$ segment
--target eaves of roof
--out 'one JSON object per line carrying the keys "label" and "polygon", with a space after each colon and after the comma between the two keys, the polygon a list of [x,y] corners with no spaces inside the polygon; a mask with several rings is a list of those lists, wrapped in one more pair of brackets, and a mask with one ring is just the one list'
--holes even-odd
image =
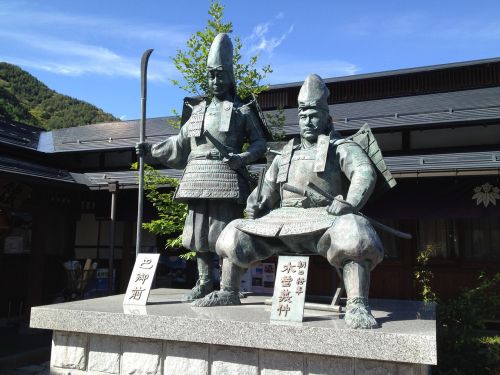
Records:
{"label": "eaves of roof", "polygon": [[[436,176],[457,175],[499,174],[500,168],[500,150],[492,150],[492,151],[413,155],[397,156],[389,156],[384,158],[387,167],[395,177]],[[116,171],[104,171],[81,173],[74,173],[64,170],[52,168],[39,164],[12,157],[0,156],[0,172],[60,182],[86,186],[92,190],[108,190],[109,182],[118,182],[120,189],[136,189],[138,184],[138,172],[130,170]],[[182,170],[162,168],[157,170],[162,176],[179,179],[182,174]],[[249,168],[255,172],[265,165],[255,164]]]}
{"label": "eaves of roof", "polygon": [[[400,156],[384,157],[385,162],[390,171],[397,177],[406,177],[423,176],[430,174],[435,176],[460,175],[497,174],[500,169],[500,150],[493,151],[453,153],[443,154],[428,154],[405,156]],[[138,175],[137,171],[125,170],[123,171],[97,172],[90,172],[82,174],[86,185],[92,190],[108,190],[108,184],[111,182],[118,182],[120,189],[137,189],[138,183]],[[169,177],[179,179],[182,175],[182,170],[163,168],[157,170],[161,176]],[[265,166],[261,164],[255,164],[250,166],[251,172],[256,172],[261,168]]]}
{"label": "eaves of roof", "polygon": [[40,136],[43,132],[43,129],[28,125],[15,122],[9,121],[0,120],[0,143],[1,143],[16,147],[33,150],[37,150],[38,145]]}
{"label": "eaves of roof", "polygon": [[[434,65],[419,67],[401,69],[384,71],[380,72],[359,74],[355,74],[347,76],[328,78],[323,79],[325,83],[329,83],[350,81],[393,76],[407,74],[424,72],[447,69],[464,67],[476,65],[500,62],[500,57],[498,58],[494,58],[474,60],[468,61]],[[298,82],[295,82],[270,85],[269,90],[274,90],[295,87],[299,87],[303,84],[303,80]]]}
{"label": "eaves of roof", "polygon": [[[110,182],[118,182],[120,189],[137,189],[139,176],[137,171],[133,170],[122,170],[124,171],[93,172],[89,172],[82,174],[86,181],[86,185],[92,190],[107,190]],[[182,174],[182,170],[162,168],[156,170],[162,177],[180,178]]]}
{"label": "eaves of roof", "polygon": [[496,174],[500,171],[500,150],[492,150],[494,151],[468,152],[441,154],[433,154],[411,155],[384,157],[387,166],[392,174],[418,173],[439,172],[449,172],[456,173],[470,171],[490,171]]}
{"label": "eaves of roof", "polygon": [[35,178],[39,178],[56,182],[75,184],[77,183],[68,171],[54,168],[44,165],[22,159],[0,155],[0,172],[4,173],[15,174]]}

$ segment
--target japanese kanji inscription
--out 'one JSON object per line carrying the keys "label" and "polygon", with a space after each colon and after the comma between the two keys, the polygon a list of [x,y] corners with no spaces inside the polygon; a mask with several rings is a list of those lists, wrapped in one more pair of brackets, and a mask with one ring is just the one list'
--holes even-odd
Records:
{"label": "japanese kanji inscription", "polygon": [[137,257],[129,282],[123,303],[125,305],[140,305],[145,306],[147,301],[158,262],[160,254],[156,254],[140,253]]}
{"label": "japanese kanji inscription", "polygon": [[278,262],[276,278],[271,311],[271,320],[281,320],[301,322],[303,320],[303,316],[309,259],[308,257],[296,256],[280,256]]}

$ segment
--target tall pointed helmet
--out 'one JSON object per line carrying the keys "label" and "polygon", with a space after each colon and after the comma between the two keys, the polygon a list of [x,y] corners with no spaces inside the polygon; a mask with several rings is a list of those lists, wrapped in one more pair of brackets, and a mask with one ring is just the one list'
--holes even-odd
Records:
{"label": "tall pointed helmet", "polygon": [[219,33],[214,39],[211,45],[207,60],[207,67],[209,70],[216,69],[222,69],[231,73],[233,73],[233,46],[228,34],[224,33]]}
{"label": "tall pointed helmet", "polygon": [[324,82],[320,76],[316,74],[310,74],[305,80],[299,92],[298,99],[298,104],[299,110],[302,110],[310,108],[314,108],[322,110],[329,112],[328,104],[327,99],[330,93]]}

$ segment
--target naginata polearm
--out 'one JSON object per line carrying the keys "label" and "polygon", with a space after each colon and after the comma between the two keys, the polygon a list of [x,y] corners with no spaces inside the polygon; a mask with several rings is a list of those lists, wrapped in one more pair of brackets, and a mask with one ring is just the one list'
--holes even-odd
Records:
{"label": "naginata polearm", "polygon": [[[141,118],[139,139],[139,143],[142,144],[145,142],[146,110],[147,88],[147,69],[148,61],[153,49],[147,49],[144,53],[141,60]],[[139,176],[138,199],[137,227],[136,238],[136,256],[141,252],[142,234],[143,201],[144,191],[144,157],[141,153],[139,156]]]}

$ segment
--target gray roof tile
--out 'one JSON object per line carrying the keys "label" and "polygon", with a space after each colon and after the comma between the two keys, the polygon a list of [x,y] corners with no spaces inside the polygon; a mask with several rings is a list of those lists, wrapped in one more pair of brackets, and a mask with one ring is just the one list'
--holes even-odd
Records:
{"label": "gray roof tile", "polygon": [[[336,104],[330,105],[330,113],[334,119],[336,129],[340,131],[347,130],[357,130],[365,123],[369,124],[371,128],[386,128],[440,125],[457,122],[468,121],[491,120],[500,119],[500,87],[489,88],[442,93],[394,98],[357,102]],[[285,109],[285,133],[290,134],[298,134],[298,113],[296,108]],[[277,111],[269,111],[274,114]]]}
{"label": "gray roof tile", "polygon": [[0,156],[0,172],[18,174],[26,176],[51,180],[61,182],[74,183],[76,182],[68,171],[54,168],[44,165],[18,158],[4,156]]}
{"label": "gray roof tile", "polygon": [[[485,120],[500,120],[500,87],[412,96],[330,105],[330,112],[334,118],[336,131],[351,131],[359,129],[364,123],[368,123],[372,129],[388,129],[400,127],[439,126],[461,122],[468,122]],[[53,152],[67,152],[127,148],[132,148],[139,139],[139,119],[130,121],[103,123],[55,130],[51,132],[54,145]],[[178,130],[167,124],[167,117],[147,119],[146,130],[147,141],[156,143],[163,140],[168,136],[176,134]],[[298,120],[296,108],[285,109],[285,123],[284,129],[287,135],[298,135]],[[27,126],[27,132],[30,136],[24,141],[36,149],[35,142],[38,142],[39,130]],[[2,138],[2,134],[7,134],[11,128],[5,125],[0,124],[0,142],[7,142]],[[16,138],[15,134],[20,134],[19,126],[12,137]],[[50,146],[43,149],[50,150]]]}
{"label": "gray roof tile", "polygon": [[43,129],[32,126],[9,121],[0,120],[0,143],[8,144],[20,147],[36,150],[41,133],[43,133]]}
{"label": "gray roof tile", "polygon": [[[72,151],[78,151],[104,149],[124,148],[131,147],[138,141],[139,136],[140,120],[131,120],[129,121],[104,123],[54,130],[53,135],[55,152]],[[154,142],[162,140],[169,135],[176,134],[177,130],[168,125],[166,116],[159,118],[146,119],[146,135],[149,141]]]}

